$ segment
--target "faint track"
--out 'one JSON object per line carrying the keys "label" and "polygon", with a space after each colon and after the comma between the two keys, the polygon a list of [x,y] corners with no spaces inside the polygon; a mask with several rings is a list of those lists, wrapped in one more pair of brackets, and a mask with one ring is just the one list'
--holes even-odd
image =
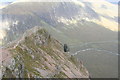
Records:
{"label": "faint track", "polygon": [[[71,55],[76,55],[81,52],[89,51],[93,50],[93,51],[106,52],[106,54],[112,54],[118,56],[120,54],[116,53],[110,51],[98,49],[92,48],[88,48],[86,49],[85,49],[77,51],[73,54]],[[101,53],[100,52],[100,54],[101,54]]]}
{"label": "faint track", "polygon": [[[95,42],[90,42],[78,44],[76,45],[80,45],[76,47],[79,47],[86,46],[92,44],[96,44],[109,43],[117,43],[119,41],[115,40],[117,41],[113,40],[115,41],[107,41]],[[70,45],[72,48],[77,46],[75,45]]]}

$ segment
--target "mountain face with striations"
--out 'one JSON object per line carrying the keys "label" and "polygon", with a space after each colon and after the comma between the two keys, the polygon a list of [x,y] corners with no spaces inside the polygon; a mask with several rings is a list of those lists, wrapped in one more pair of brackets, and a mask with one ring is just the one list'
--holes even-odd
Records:
{"label": "mountain face with striations", "polygon": [[10,45],[8,48],[9,53],[12,55],[9,60],[3,61],[3,73],[2,77],[5,78],[89,78],[89,74],[88,72],[81,62],[80,62],[72,56],[71,56],[66,53],[64,53],[62,44],[51,36],[46,30],[41,28],[36,27],[29,30],[26,31],[28,32],[25,32],[23,37],[17,42],[14,42],[16,43]]}
{"label": "mountain face with striations", "polygon": [[[2,22],[0,23],[2,27],[1,28],[0,33],[3,35],[0,35],[0,44],[2,45],[7,44],[20,37],[26,30],[31,28],[35,26],[40,26],[45,28],[56,38],[62,42],[69,43],[69,44],[73,43],[74,44],[78,44],[78,42],[85,42],[92,41],[90,42],[105,40],[115,39],[118,38],[114,35],[118,34],[115,32],[118,31],[117,24],[117,20],[118,16],[117,11],[117,5],[112,4],[103,0],[100,2],[95,2],[92,0],[91,1],[85,0],[73,0],[75,1],[70,0],[70,2],[43,2],[36,2],[31,0],[27,0],[26,2],[21,0],[17,0],[17,1],[10,4],[1,9],[1,11],[0,15],[2,15]],[[91,36],[91,39],[89,39],[89,36]],[[96,35],[94,34],[95,32],[96,34]],[[96,38],[96,39],[94,38],[95,36]],[[106,37],[107,35],[107,39]]]}

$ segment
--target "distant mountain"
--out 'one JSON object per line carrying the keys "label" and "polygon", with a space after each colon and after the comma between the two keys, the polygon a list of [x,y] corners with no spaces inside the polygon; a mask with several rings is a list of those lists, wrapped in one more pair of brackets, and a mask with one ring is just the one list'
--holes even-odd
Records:
{"label": "distant mountain", "polygon": [[[118,31],[117,26],[117,17],[118,17],[116,12],[117,10],[117,6],[112,4],[105,1],[101,1],[98,5],[94,2],[85,2],[81,0],[77,0],[70,2],[31,2],[28,0],[30,2],[14,2],[8,6],[2,9],[2,24],[1,22],[2,26],[0,31],[2,34],[0,37],[1,42],[0,43],[1,44],[9,43],[10,42],[20,37],[26,30],[31,28],[35,26],[39,26],[44,27],[54,36],[62,42],[71,43],[83,42],[90,41],[95,41],[104,39],[105,40],[116,39],[116,32],[114,31]],[[91,36],[91,39],[89,39],[89,36]],[[96,37],[96,39],[93,38]],[[107,39],[106,37],[107,35]]]}
{"label": "distant mountain", "polygon": [[10,4],[12,3],[10,2],[0,2],[0,9],[4,8],[5,7]]}

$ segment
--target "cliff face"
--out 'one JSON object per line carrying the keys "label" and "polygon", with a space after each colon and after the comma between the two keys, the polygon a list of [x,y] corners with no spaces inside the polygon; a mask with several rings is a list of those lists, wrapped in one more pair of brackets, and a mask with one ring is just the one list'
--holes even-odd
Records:
{"label": "cliff face", "polygon": [[39,28],[35,28],[26,32],[20,40],[13,44],[12,45],[10,49],[8,50],[12,56],[8,62],[10,64],[4,64],[8,61],[4,62],[3,63],[3,78],[89,78],[89,74],[88,72],[80,61],[79,61],[72,56],[67,54],[68,53],[64,53],[62,44],[51,36],[45,29]]}

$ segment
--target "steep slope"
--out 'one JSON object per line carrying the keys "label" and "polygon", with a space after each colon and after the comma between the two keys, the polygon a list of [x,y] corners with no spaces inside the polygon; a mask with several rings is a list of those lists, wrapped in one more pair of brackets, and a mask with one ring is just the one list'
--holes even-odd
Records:
{"label": "steep slope", "polygon": [[[61,39],[64,37],[68,37],[66,38],[70,40],[66,40],[69,41],[72,39],[74,39],[67,35],[70,34],[70,35],[79,34],[83,34],[82,36],[86,35],[87,38],[88,37],[87,34],[89,35],[88,31],[89,33],[90,31],[92,36],[94,34],[93,30],[96,32],[100,32],[104,34],[103,37],[99,36],[96,34],[98,36],[93,36],[96,37],[101,37],[102,39],[104,38],[107,40],[105,41],[116,38],[116,37],[110,37],[116,35],[116,34],[117,33],[112,31],[117,31],[117,8],[116,6],[104,1],[102,1],[99,3],[90,2],[86,2],[79,0],[77,0],[69,2],[31,2],[31,0],[27,0],[30,2],[25,2],[23,1],[14,3],[2,9],[2,14],[1,12],[2,18],[2,22],[0,23],[2,26],[1,30],[0,31],[2,35],[0,35],[0,41],[4,40],[2,41],[4,42],[0,42],[0,44],[8,43],[17,38],[24,32],[28,29],[32,28],[34,26],[40,26],[45,27],[43,23],[50,25],[46,28],[52,27],[55,30],[58,35],[60,35]],[[87,29],[86,33],[85,34],[81,33],[82,29]],[[80,42],[80,39],[77,37],[76,36],[74,41],[79,42]],[[80,30],[78,31],[74,31],[74,33],[72,33],[70,32],[74,30]],[[94,28],[88,27],[90,26],[95,26]],[[107,36],[111,36],[109,37],[111,38],[105,38]],[[85,41],[87,39],[83,37],[82,37]],[[100,12],[104,12],[105,10],[105,14]],[[89,39],[88,39],[88,41],[93,41]],[[113,7],[115,11],[112,10]],[[51,32],[53,32],[53,31],[51,28]],[[69,43],[71,43],[70,41]],[[108,15],[109,14],[111,15]],[[109,34],[106,34],[107,33]]]}
{"label": "steep slope", "polygon": [[22,38],[22,39],[18,40],[20,41],[10,45],[13,48],[9,48],[9,52],[11,53],[13,57],[11,59],[9,63],[11,65],[3,65],[7,68],[3,68],[3,78],[9,78],[13,77],[18,78],[89,78],[89,74],[87,70],[85,68],[82,63],[78,61],[72,56],[68,55],[68,54],[63,52],[63,47],[61,43],[53,38],[46,30],[41,28],[36,28],[36,27],[26,32]]}

